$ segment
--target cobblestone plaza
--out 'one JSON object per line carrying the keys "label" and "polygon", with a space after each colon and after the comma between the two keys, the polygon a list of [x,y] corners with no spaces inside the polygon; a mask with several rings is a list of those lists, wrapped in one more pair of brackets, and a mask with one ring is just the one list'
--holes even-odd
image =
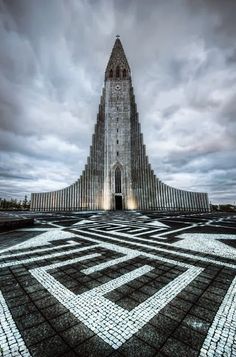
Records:
{"label": "cobblestone plaza", "polygon": [[236,356],[236,280],[235,276],[236,262],[235,246],[236,238],[236,216],[231,214],[188,213],[168,214],[136,211],[106,212],[27,213],[29,217],[34,216],[36,221],[33,228],[23,228],[0,234],[1,253],[0,260],[0,316],[1,320],[0,331],[1,356],[13,356],[156,356]]}

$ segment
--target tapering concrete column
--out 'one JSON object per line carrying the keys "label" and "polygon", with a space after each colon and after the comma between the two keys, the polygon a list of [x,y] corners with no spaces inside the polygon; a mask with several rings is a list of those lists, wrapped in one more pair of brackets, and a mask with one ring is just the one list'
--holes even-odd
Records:
{"label": "tapering concrete column", "polygon": [[180,194],[181,206],[181,211],[184,211],[184,203],[183,194],[183,190],[180,190]]}
{"label": "tapering concrete column", "polygon": [[33,212],[35,205],[35,194],[31,194],[31,203],[30,207]]}
{"label": "tapering concrete column", "polygon": [[82,203],[80,202],[82,202],[81,199],[81,184],[82,186],[81,179],[81,175],[80,178],[78,182],[78,190],[77,205],[77,210],[80,210],[81,208]]}
{"label": "tapering concrete column", "polygon": [[47,196],[46,191],[43,195],[43,197],[44,211],[48,210],[47,209]]}
{"label": "tapering concrete column", "polygon": [[35,194],[35,209],[38,210],[39,203],[39,199],[38,194]]}
{"label": "tapering concrete column", "polygon": [[175,203],[175,211],[178,211],[178,191],[175,187],[174,189]]}
{"label": "tapering concrete column", "polygon": [[158,178],[156,178],[156,196],[157,206],[157,210],[160,210],[160,183]]}
{"label": "tapering concrete column", "polygon": [[46,191],[45,196],[45,211],[48,211],[48,201],[49,195]]}
{"label": "tapering concrete column", "polygon": [[198,211],[198,207],[197,203],[196,192],[193,192],[194,201],[194,205],[195,211]]}
{"label": "tapering concrete column", "polygon": [[41,196],[41,207],[44,212],[45,210],[45,193],[42,193]]}
{"label": "tapering concrete column", "polygon": [[57,211],[60,211],[61,209],[61,190],[58,190],[57,193],[57,197],[58,199],[57,204],[58,202],[57,207]]}
{"label": "tapering concrete column", "polygon": [[47,195],[47,211],[50,211],[51,209],[50,204],[51,206],[51,192],[49,192],[45,195]]}
{"label": "tapering concrete column", "polygon": [[57,193],[59,191],[55,191],[55,198],[54,211],[57,211],[58,202]]}
{"label": "tapering concrete column", "polygon": [[43,210],[42,211],[44,210],[43,199],[43,193],[40,193],[39,196],[39,210]]}
{"label": "tapering concrete column", "polygon": [[190,195],[189,191],[186,191],[186,196],[188,208],[188,211],[191,211],[191,205],[190,197],[189,193]]}
{"label": "tapering concrete column", "polygon": [[205,211],[204,207],[203,198],[203,193],[199,193],[199,198],[201,210],[203,213]]}
{"label": "tapering concrete column", "polygon": [[184,211],[188,211],[187,195],[186,191],[183,191],[183,199],[184,207]]}
{"label": "tapering concrete column", "polygon": [[166,184],[163,184],[164,194],[164,209],[166,212],[167,208],[167,188]]}
{"label": "tapering concrete column", "polygon": [[71,210],[74,211],[75,201],[75,182],[71,187]]}
{"label": "tapering concrete column", "polygon": [[175,190],[172,186],[171,188],[171,199],[172,211],[175,211]]}
{"label": "tapering concrete column", "polygon": [[40,193],[37,194],[38,198],[38,210],[42,210],[42,193],[38,194]]}

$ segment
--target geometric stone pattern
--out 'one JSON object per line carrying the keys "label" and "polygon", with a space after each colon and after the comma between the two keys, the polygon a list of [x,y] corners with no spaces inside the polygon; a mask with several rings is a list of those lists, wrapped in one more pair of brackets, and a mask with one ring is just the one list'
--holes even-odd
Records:
{"label": "geometric stone pattern", "polygon": [[[30,270],[31,274],[60,302],[81,321],[106,342],[110,344],[113,348],[117,349],[134,334],[138,331],[165,306],[185,287],[202,272],[203,268],[192,267],[175,279],[137,307],[130,311],[124,309],[105,298],[104,295],[138,278],[154,269],[149,265],[145,265],[108,282],[78,296],[72,293],[47,273],[48,270],[55,268],[55,265]],[[69,260],[65,262],[56,264],[58,268],[65,264],[70,264],[73,262]],[[89,259],[89,255],[82,258]],[[110,267],[113,263],[111,260]]]}
{"label": "geometric stone pattern", "polygon": [[122,209],[128,210],[133,209],[167,211],[186,211],[209,212],[209,203],[207,193],[193,192],[175,188],[164,183],[155,175],[148,158],[145,147],[137,110],[131,76],[131,72],[121,41],[117,37],[105,73],[105,81],[100,102],[95,129],[88,159],[82,174],[75,183],[63,189],[51,192],[35,193],[31,194],[31,210],[38,211],[71,211],[75,210]]}
{"label": "geometric stone pattern", "polygon": [[[37,222],[32,230],[32,238],[19,245],[13,246],[2,254],[0,274],[0,288],[2,292],[0,298],[2,329],[0,333],[0,343],[5,356],[148,356],[200,356],[235,355],[236,314],[235,307],[236,270],[235,257],[228,258],[217,256],[213,245],[212,254],[209,250],[205,253],[179,247],[174,243],[181,242],[180,234],[205,234],[207,240],[210,234],[224,234],[223,243],[231,247],[231,254],[235,249],[236,217],[232,215],[195,214],[181,215],[163,215],[153,212],[143,214],[138,212],[102,213],[52,214],[36,214]],[[8,235],[9,244],[19,236],[30,235],[30,228],[4,233],[4,238]],[[47,234],[40,238],[43,228]],[[53,238],[50,242],[50,231]]]}
{"label": "geometric stone pattern", "polygon": [[200,252],[213,254],[217,256],[226,257],[230,259],[234,259],[235,255],[235,251],[232,247],[228,246],[221,241],[225,239],[228,240],[236,240],[236,235],[224,234],[214,234],[198,233],[196,234],[186,233],[178,236],[178,238],[181,238],[181,241],[174,243],[174,247],[175,246]]}
{"label": "geometric stone pattern", "polygon": [[30,354],[26,347],[18,330],[15,324],[10,312],[3,296],[0,291],[0,319],[1,323],[0,328],[0,340],[1,356],[5,357],[10,356],[22,356],[26,357],[30,356]]}
{"label": "geometric stone pattern", "polygon": [[220,307],[210,328],[207,336],[200,352],[200,356],[210,356],[214,355],[236,356],[236,297],[236,279],[235,277]]}

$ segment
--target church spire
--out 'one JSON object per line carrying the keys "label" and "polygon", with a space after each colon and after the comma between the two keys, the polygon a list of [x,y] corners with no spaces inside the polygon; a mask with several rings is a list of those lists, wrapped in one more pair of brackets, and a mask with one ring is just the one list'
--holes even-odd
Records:
{"label": "church spire", "polygon": [[130,68],[123,48],[122,44],[120,40],[120,36],[118,35],[117,34],[116,38],[106,69],[105,75],[105,79],[126,79],[130,78]]}

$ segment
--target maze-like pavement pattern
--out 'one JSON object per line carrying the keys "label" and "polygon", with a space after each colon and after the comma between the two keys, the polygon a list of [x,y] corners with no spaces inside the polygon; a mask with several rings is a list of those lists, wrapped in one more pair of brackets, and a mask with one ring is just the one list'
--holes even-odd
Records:
{"label": "maze-like pavement pattern", "polygon": [[0,256],[0,356],[104,356],[236,356],[236,214],[193,214],[165,215],[152,212],[148,213],[136,212],[88,212],[86,213],[48,214],[35,214],[36,222],[34,228],[26,228],[0,234],[1,251]]}

